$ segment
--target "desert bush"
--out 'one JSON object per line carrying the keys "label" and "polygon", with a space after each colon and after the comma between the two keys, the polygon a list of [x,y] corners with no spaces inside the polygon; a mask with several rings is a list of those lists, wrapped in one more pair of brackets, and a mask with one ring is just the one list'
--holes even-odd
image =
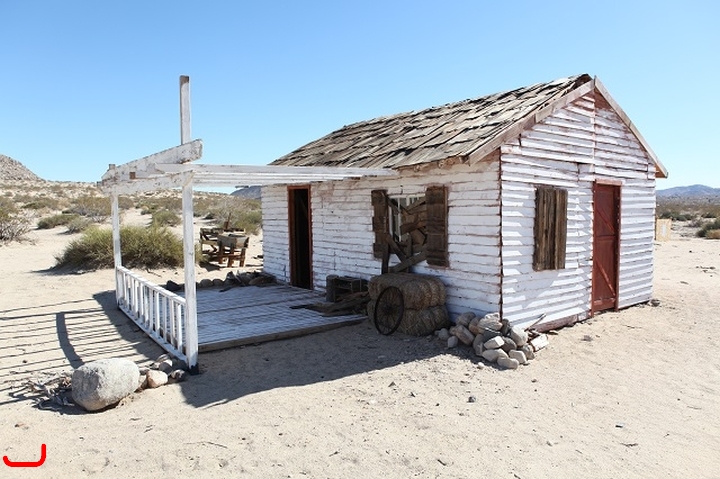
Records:
{"label": "desert bush", "polygon": [[[720,234],[720,219],[715,219],[714,221],[708,222],[702,225],[701,229],[697,232],[697,236],[702,237],[711,237],[717,235],[715,234]],[[719,233],[713,233],[717,231]]]}
{"label": "desert bush", "polygon": [[60,210],[60,202],[58,199],[44,196],[34,197],[31,201],[26,202],[22,207],[26,209],[41,210],[41,209],[54,210]]}
{"label": "desert bush", "polygon": [[[123,263],[127,267],[138,268],[176,267],[183,263],[183,244],[181,238],[165,228],[146,227],[131,225],[121,227],[120,234]],[[56,257],[56,267],[66,267],[86,269],[93,269],[112,268],[114,264],[112,230],[93,227],[86,230],[81,237],[71,242],[66,248],[61,255]]]}
{"label": "desert bush", "polygon": [[709,239],[720,239],[720,229],[716,229],[714,230],[709,230],[706,234],[706,238]]}
{"label": "desert bush", "polygon": [[77,218],[79,218],[79,216],[75,214],[57,214],[50,216],[41,218],[37,224],[37,229],[51,229],[57,226],[66,225]]}
{"label": "desert bush", "polygon": [[95,222],[103,222],[111,215],[111,201],[109,197],[93,196],[80,196],[72,201],[70,208],[65,213],[72,213],[87,217],[91,219]]}
{"label": "desert bush", "polygon": [[660,213],[660,218],[665,219],[671,219],[674,221],[689,221],[695,218],[694,214],[685,213],[681,213],[677,211],[667,211],[667,210]]}
{"label": "desert bush", "polygon": [[94,224],[90,218],[78,216],[71,221],[67,223],[67,232],[71,234],[79,233],[84,231]]}
{"label": "desert bush", "polygon": [[233,218],[229,225],[233,229],[242,229],[251,234],[256,234],[260,228],[262,223],[262,213],[260,209],[255,209],[251,210],[243,210],[238,212],[236,217]]}
{"label": "desert bush", "polygon": [[182,198],[178,197],[154,197],[150,198],[143,198],[138,201],[136,206],[141,210],[141,214],[145,215],[148,214],[152,214],[157,211],[166,210],[176,212],[180,212],[182,209]]}
{"label": "desert bush", "polygon": [[0,198],[0,242],[7,242],[19,240],[28,232],[32,229],[32,220],[31,216],[28,212],[18,210],[14,203],[10,200],[6,198]]}
{"label": "desert bush", "polygon": [[181,223],[181,219],[179,215],[172,211],[163,209],[161,210],[157,210],[152,213],[152,225],[157,227],[162,226],[175,226]]}
{"label": "desert bush", "polygon": [[257,232],[261,225],[262,218],[260,201],[256,200],[251,200],[227,195],[219,198],[214,204],[209,206],[204,217],[208,219],[214,219],[218,227],[238,229],[243,229],[249,233],[253,234]]}

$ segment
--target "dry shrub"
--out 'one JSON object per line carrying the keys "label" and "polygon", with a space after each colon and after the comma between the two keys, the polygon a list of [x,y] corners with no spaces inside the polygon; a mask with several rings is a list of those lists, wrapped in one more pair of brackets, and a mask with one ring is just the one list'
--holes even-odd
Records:
{"label": "dry shrub", "polygon": [[716,230],[712,230],[708,231],[705,237],[708,239],[720,239],[720,229],[714,229]]}
{"label": "dry shrub", "polygon": [[32,216],[30,212],[18,209],[12,201],[6,198],[0,198],[0,242],[8,242],[20,240],[28,232],[32,229]]}
{"label": "dry shrub", "polygon": [[[165,228],[144,227],[134,225],[122,226],[120,232],[123,263],[126,267],[135,268],[177,267],[183,263],[183,243],[180,237]],[[90,270],[114,267],[112,230],[93,227],[86,230],[81,237],[71,242],[66,248],[61,255],[56,257],[56,267],[67,267]]]}

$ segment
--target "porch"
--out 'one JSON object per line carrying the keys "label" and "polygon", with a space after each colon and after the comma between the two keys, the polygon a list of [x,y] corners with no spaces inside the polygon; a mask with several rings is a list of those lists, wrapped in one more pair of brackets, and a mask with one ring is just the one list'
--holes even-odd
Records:
{"label": "porch", "polygon": [[325,297],[319,292],[278,284],[259,286],[236,287],[226,291],[219,288],[197,290],[198,340],[198,351],[204,352],[231,347],[299,336],[323,331],[361,322],[365,319],[366,315],[356,314],[337,316],[325,316],[320,313],[301,306],[323,302]]}

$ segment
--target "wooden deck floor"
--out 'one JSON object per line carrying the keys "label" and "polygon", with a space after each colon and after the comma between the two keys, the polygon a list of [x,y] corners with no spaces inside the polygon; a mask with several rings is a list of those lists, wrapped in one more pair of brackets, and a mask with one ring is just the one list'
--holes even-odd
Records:
{"label": "wooden deck floor", "polygon": [[236,287],[223,292],[216,288],[197,290],[198,326],[198,352],[203,352],[230,347],[298,336],[322,331],[346,325],[359,323],[367,317],[363,315],[353,315],[325,317],[320,313],[304,308],[292,309],[293,306],[322,302],[324,298],[320,293],[284,285],[268,285],[260,287]]}

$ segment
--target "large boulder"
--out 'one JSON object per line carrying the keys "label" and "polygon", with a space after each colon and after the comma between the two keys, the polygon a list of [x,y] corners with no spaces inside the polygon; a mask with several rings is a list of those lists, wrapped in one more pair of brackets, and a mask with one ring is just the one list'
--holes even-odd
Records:
{"label": "large boulder", "polygon": [[128,396],[137,389],[140,375],[137,365],[128,359],[113,358],[99,360],[83,365],[74,371],[72,377],[72,395],[74,402],[89,411],[97,411],[118,403],[122,399]]}

